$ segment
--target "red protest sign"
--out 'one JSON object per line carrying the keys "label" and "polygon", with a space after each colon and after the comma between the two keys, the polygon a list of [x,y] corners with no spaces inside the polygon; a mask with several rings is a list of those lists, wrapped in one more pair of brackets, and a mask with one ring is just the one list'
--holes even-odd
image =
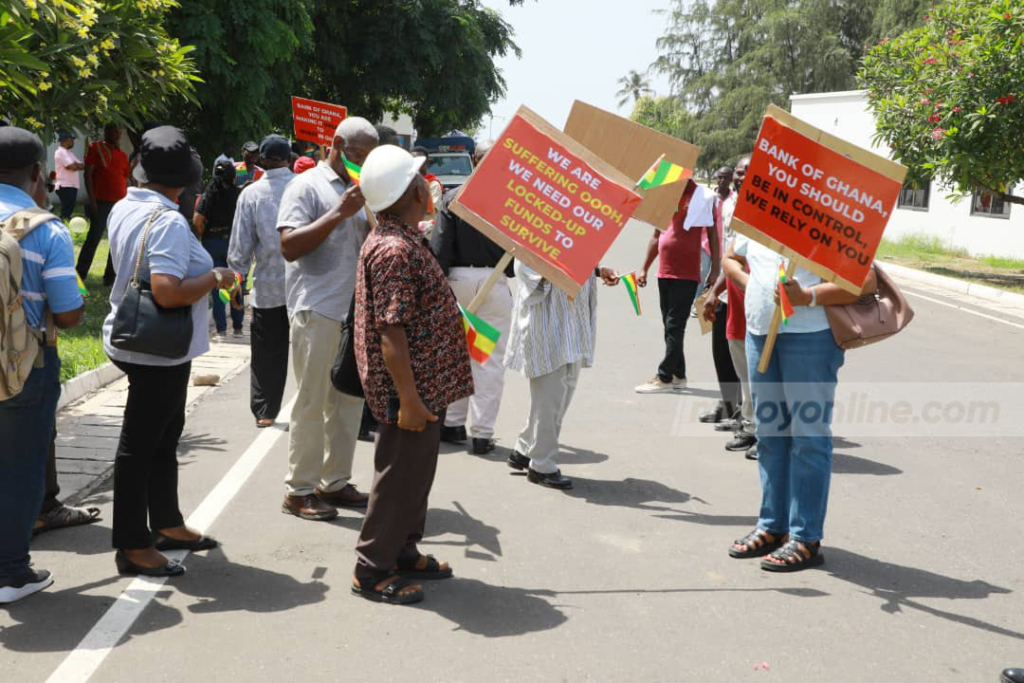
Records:
{"label": "red protest sign", "polygon": [[521,107],[451,205],[454,212],[572,296],[576,294],[604,255],[641,201],[641,197],[631,190],[632,181],[525,107]]}
{"label": "red protest sign", "polygon": [[771,107],[762,124],[734,213],[733,228],[787,256],[797,258],[801,265],[853,293],[859,293],[867,277],[875,254],[899,194],[906,171],[903,166],[854,146],[811,126],[776,107]]}
{"label": "red protest sign", "polygon": [[343,106],[292,96],[292,101],[294,128],[294,134],[296,139],[328,147],[333,143],[334,133],[337,126],[347,116],[347,108]]}

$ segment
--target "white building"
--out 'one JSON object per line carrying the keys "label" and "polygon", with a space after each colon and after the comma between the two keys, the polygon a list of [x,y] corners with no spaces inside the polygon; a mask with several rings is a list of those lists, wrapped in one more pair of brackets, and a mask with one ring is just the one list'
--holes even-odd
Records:
{"label": "white building", "polygon": [[[975,256],[992,255],[1020,259],[1024,258],[1024,206],[1008,204],[983,193],[956,201],[947,198],[951,191],[934,181],[928,186],[918,190],[904,189],[886,231],[886,238],[893,239],[909,234],[925,234],[939,237],[946,246],[965,249]],[[795,95],[791,97],[791,112],[795,116],[848,142],[891,157],[889,147],[874,145],[875,124],[863,90],[830,93]]]}

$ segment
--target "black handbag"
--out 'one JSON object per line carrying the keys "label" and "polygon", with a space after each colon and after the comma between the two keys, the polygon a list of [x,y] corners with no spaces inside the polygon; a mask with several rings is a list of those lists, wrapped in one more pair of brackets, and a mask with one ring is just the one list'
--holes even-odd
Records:
{"label": "black handbag", "polygon": [[141,237],[134,272],[124,291],[112,324],[110,343],[116,349],[174,359],[185,357],[191,345],[193,333],[192,306],[173,308],[162,308],[153,297],[150,282],[138,278],[149,232],[157,217],[167,209],[158,209],[149,216]]}
{"label": "black handbag", "polygon": [[358,398],[364,398],[365,396],[358,370],[355,354],[355,295],[352,300],[347,318],[341,325],[341,336],[338,350],[335,361],[331,369],[330,376],[332,384],[340,392]]}

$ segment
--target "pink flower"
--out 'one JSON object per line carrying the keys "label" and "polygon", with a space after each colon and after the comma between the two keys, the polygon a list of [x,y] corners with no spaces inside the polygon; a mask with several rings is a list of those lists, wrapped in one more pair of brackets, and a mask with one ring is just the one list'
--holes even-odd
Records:
{"label": "pink flower", "polygon": [[962,107],[956,106],[951,110],[955,113],[959,113],[961,112],[961,108]]}
{"label": "pink flower", "polygon": [[936,127],[931,134],[932,139],[937,141],[941,139],[946,130],[940,127]]}
{"label": "pink flower", "polygon": [[921,105],[926,105],[930,104],[930,100],[926,99],[927,98],[922,98],[919,103]]}
{"label": "pink flower", "polygon": [[941,120],[941,116],[937,114],[933,114],[928,117],[928,121],[932,123],[937,123]]}
{"label": "pink flower", "polygon": [[1012,18],[1012,15],[1009,13],[1005,13],[1004,16],[1004,18],[1008,20]]}
{"label": "pink flower", "polygon": [[932,64],[937,63],[938,60],[934,57],[928,57],[923,60],[923,63],[928,64]]}

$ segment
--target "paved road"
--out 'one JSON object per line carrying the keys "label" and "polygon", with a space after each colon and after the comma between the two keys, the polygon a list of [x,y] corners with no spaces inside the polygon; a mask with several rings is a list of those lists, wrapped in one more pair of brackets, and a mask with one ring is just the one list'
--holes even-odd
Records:
{"label": "paved road", "polygon": [[[235,496],[218,488],[203,516],[225,504],[208,529],[223,541],[223,549],[187,559],[188,575],[155,588],[156,596],[109,652],[99,638],[76,650],[100,619],[147,597],[145,583],[115,576],[109,543],[110,487],[94,495],[106,520],[97,526],[40,537],[34,548],[36,565],[54,570],[58,582],[48,591],[0,612],[0,666],[6,681],[43,681],[67,661],[62,673],[95,671],[92,681],[273,680],[626,681],[995,680],[1001,667],[1024,664],[1024,560],[1020,496],[1024,472],[1020,437],[985,437],[982,429],[944,437],[900,427],[887,436],[839,434],[823,568],[789,576],[765,574],[753,563],[729,559],[725,548],[754,523],[760,496],[756,465],[721,449],[726,437],[682,424],[679,415],[713,385],[696,386],[691,398],[635,395],[631,387],[652,375],[661,338],[653,290],[645,291],[645,317],[633,318],[624,292],[602,290],[598,362],[584,377],[564,429],[563,471],[577,482],[568,495],[532,486],[502,464],[507,450],[482,459],[450,448],[443,453],[432,498],[425,549],[453,562],[458,578],[429,586],[427,600],[416,608],[381,607],[348,595],[360,515],[344,511],[334,523],[310,523],[279,513],[286,456],[286,434],[255,431],[247,411],[248,378],[244,373],[204,398],[191,413],[182,450],[181,495],[185,509],[192,512],[237,462],[258,464]],[[918,318],[904,334],[884,344],[849,353],[840,379],[845,383],[932,383],[938,396],[950,393],[944,382],[1024,382],[1024,318],[1015,326],[963,312],[949,296],[917,289]],[[510,374],[498,429],[504,447],[510,446],[529,405],[526,382]],[[691,331],[686,341],[693,382],[713,381],[708,340]],[[637,263],[647,234],[630,234],[618,242],[606,262],[621,269]],[[355,481],[365,488],[371,479],[371,446],[359,444]]]}

